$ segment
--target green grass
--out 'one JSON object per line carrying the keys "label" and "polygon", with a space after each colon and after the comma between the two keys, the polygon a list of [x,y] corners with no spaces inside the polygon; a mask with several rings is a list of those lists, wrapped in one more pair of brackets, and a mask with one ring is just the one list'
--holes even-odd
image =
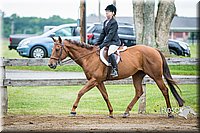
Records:
{"label": "green grass", "polygon": [[198,75],[199,66],[197,65],[169,65],[170,70],[172,75]]}
{"label": "green grass", "polygon": [[9,41],[7,40],[3,40],[2,44],[1,48],[2,46],[2,53],[3,57],[8,58],[25,58],[21,56],[20,56],[16,50],[9,50],[8,45],[9,45]]}
{"label": "green grass", "polygon": [[[53,86],[55,87],[8,87],[8,114],[29,114],[33,115],[48,114],[64,114],[68,115],[75,100],[78,92],[82,86],[57,86],[59,87]],[[106,85],[107,89],[110,100],[114,110],[114,114],[120,114],[124,112],[127,106],[132,99],[135,93],[132,85]],[[108,110],[106,104],[97,88],[93,88],[93,89],[85,94],[82,98],[77,109],[77,114],[107,114]],[[154,85],[147,85],[147,105],[146,109],[147,113],[153,113],[160,114],[160,109],[166,107],[164,99],[159,89]],[[192,107],[197,113],[198,105],[197,99],[198,95],[197,90],[197,85],[180,85],[182,92],[182,98],[186,101],[185,105]],[[179,107],[174,97],[170,93],[170,97],[173,108]],[[138,104],[137,102],[133,109],[132,113],[137,113],[138,109]]]}

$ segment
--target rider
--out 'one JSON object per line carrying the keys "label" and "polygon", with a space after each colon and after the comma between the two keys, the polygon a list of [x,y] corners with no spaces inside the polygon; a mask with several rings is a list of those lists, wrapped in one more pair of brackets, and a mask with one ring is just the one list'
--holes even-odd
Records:
{"label": "rider", "polygon": [[98,44],[100,49],[101,49],[105,46],[109,46],[108,53],[108,62],[111,63],[112,69],[111,76],[114,77],[118,77],[118,71],[117,62],[116,62],[114,54],[121,44],[118,34],[117,29],[118,31],[118,25],[116,20],[115,19],[116,11],[116,7],[112,4],[110,5],[108,5],[105,10],[106,12],[106,19],[103,24],[103,28],[99,38],[97,42],[97,46]]}

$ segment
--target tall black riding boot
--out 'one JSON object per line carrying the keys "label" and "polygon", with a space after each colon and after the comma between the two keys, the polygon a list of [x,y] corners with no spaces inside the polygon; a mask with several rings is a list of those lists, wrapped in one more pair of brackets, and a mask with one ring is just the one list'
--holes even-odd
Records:
{"label": "tall black riding boot", "polygon": [[116,62],[114,54],[111,54],[109,57],[109,63],[111,63],[112,69],[111,76],[114,77],[118,77],[118,71],[117,62]]}

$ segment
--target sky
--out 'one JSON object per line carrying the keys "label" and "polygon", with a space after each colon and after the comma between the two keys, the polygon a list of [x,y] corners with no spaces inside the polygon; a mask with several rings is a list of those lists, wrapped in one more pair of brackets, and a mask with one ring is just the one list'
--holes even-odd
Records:
{"label": "sky", "polygon": [[[80,0],[1,0],[0,6],[0,10],[4,12],[5,16],[9,16],[15,13],[19,16],[22,17],[28,17],[32,16],[39,17],[47,18],[54,15],[58,15],[62,17],[63,18],[71,18],[75,19],[79,18],[79,12]],[[198,16],[197,15],[197,10],[196,6],[199,1],[200,0],[175,0],[176,12],[177,16],[194,17]],[[117,16],[127,16],[132,17],[133,15],[132,4],[132,0],[116,0],[117,14]],[[94,14],[98,15],[98,6],[99,0],[86,0],[86,13],[87,17],[90,14]],[[105,15],[105,7],[113,2],[113,0],[100,0],[101,5],[100,10],[101,10],[101,14]],[[158,0],[156,0],[156,7],[158,3]]]}

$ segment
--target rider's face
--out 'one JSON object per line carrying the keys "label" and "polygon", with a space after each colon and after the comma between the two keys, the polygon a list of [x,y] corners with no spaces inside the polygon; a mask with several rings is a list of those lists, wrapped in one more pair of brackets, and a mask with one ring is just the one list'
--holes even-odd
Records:
{"label": "rider's face", "polygon": [[107,19],[111,19],[114,15],[114,13],[109,10],[106,10],[106,15]]}

